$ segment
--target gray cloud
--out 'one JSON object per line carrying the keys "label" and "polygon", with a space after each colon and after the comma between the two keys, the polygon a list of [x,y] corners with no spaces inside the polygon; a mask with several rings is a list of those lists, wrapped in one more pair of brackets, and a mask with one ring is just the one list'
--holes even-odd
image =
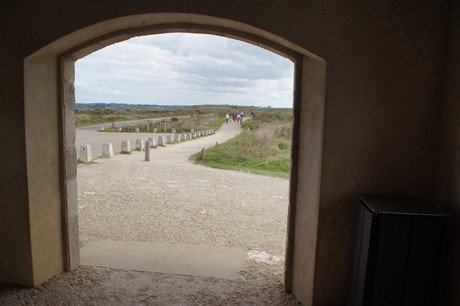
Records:
{"label": "gray cloud", "polygon": [[292,107],[293,66],[292,62],[275,54],[255,46],[239,41],[211,35],[187,34],[163,34],[135,38],[102,49],[76,62],[76,98],[78,103],[103,102],[169,104],[232,104],[283,107]]}

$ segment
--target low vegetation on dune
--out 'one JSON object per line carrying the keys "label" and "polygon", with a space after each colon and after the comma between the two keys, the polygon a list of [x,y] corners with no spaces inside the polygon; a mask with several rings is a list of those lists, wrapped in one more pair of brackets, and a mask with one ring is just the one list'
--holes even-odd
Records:
{"label": "low vegetation on dune", "polygon": [[[218,130],[225,120],[224,114],[209,113],[211,114],[194,114],[189,116],[179,117],[173,117],[169,119],[160,121],[145,122],[121,127],[120,126],[121,132],[134,132],[139,128],[139,132],[150,133],[156,128],[158,133],[172,133],[173,128],[178,133],[190,132],[192,129],[197,130]],[[119,128],[115,126],[111,128],[103,130],[105,132],[118,132]]]}
{"label": "low vegetation on dune", "polygon": [[81,127],[100,124],[103,124],[111,122],[117,122],[135,120],[156,118],[168,116],[175,116],[190,115],[190,113],[186,113],[178,110],[176,111],[169,110],[151,109],[114,109],[76,109],[75,114],[76,128]]}
{"label": "low vegetation on dune", "polygon": [[226,143],[220,144],[207,150],[203,160],[201,152],[194,155],[191,158],[198,163],[207,165],[218,168],[245,171],[262,174],[283,177],[288,177],[290,172],[291,143],[292,131],[292,117],[291,113],[283,112],[265,112],[255,118],[246,120],[243,125],[244,131],[239,135]]}
{"label": "low vegetation on dune", "polygon": [[76,127],[79,127],[125,121],[161,118],[178,118],[188,116],[204,115],[213,113],[222,116],[227,112],[233,113],[237,110],[249,114],[252,112],[259,113],[265,112],[268,108],[253,107],[247,106],[223,105],[204,105],[184,106],[168,107],[150,106],[138,107],[134,106],[130,108],[126,104],[121,107],[117,108],[115,104],[105,104],[101,103],[91,107],[85,106],[85,104],[77,104],[78,108],[75,109],[75,115]]}

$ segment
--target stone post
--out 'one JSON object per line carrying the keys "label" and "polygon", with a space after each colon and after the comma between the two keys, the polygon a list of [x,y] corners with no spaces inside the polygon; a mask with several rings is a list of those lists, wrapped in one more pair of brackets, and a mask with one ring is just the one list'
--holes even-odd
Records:
{"label": "stone post", "polygon": [[145,161],[150,161],[150,145],[151,145],[150,141],[146,141],[145,144]]}
{"label": "stone post", "polygon": [[164,136],[159,136],[158,139],[158,145],[163,145],[164,147],[165,143]]}
{"label": "stone post", "polygon": [[150,144],[150,148],[151,146],[153,148],[155,145],[155,139],[153,137],[149,137],[148,140]]}
{"label": "stone post", "polygon": [[166,139],[166,143],[169,143],[167,144],[172,143],[172,139],[171,135],[167,135]]}
{"label": "stone post", "polygon": [[83,162],[92,162],[91,145],[82,145],[84,146],[80,146],[80,150],[79,159]]}
{"label": "stone post", "polygon": [[156,128],[154,128],[153,131],[153,133],[157,133],[158,129]]}
{"label": "stone post", "polygon": [[180,142],[181,140],[181,136],[182,135],[178,134],[173,135],[175,136],[174,141],[176,142]]}
{"label": "stone post", "polygon": [[102,154],[102,158],[112,158],[114,155],[113,151],[113,147],[112,143],[106,143],[104,144],[103,145]]}
{"label": "stone post", "polygon": [[135,128],[135,133],[139,133],[139,128]]}
{"label": "stone post", "polygon": [[142,151],[144,146],[144,142],[143,139],[136,139],[136,147],[135,147],[137,151]]}
{"label": "stone post", "polygon": [[130,141],[128,140],[124,140],[126,141],[122,141],[121,152],[123,154],[130,154],[131,152]]}
{"label": "stone post", "polygon": [[206,149],[202,148],[202,153],[201,151],[202,155],[201,153],[201,159],[204,160],[205,160],[205,150]]}

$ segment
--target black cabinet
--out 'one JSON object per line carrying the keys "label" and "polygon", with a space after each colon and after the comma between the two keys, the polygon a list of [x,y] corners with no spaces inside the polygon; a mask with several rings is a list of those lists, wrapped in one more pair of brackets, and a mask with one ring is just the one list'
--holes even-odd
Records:
{"label": "black cabinet", "polygon": [[368,196],[360,196],[360,211],[356,249],[349,305],[353,306],[364,305],[381,306],[406,305],[436,305],[436,291],[438,279],[438,270],[441,258],[441,251],[446,215],[435,209],[428,203],[420,199]]}

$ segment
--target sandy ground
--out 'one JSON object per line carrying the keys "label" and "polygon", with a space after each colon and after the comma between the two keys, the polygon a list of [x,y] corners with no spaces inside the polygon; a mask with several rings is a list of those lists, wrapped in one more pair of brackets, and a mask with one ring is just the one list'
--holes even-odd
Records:
{"label": "sandy ground", "polygon": [[99,159],[96,164],[78,166],[80,237],[82,247],[88,242],[109,239],[119,241],[153,241],[182,244],[243,247],[247,255],[246,265],[239,280],[121,270],[84,266],[70,273],[65,273],[55,277],[38,288],[28,289],[7,286],[0,289],[0,305],[232,305],[298,305],[293,297],[284,293],[283,285],[284,260],[288,195],[288,180],[240,172],[214,169],[190,163],[187,158],[192,154],[233,137],[240,131],[236,124],[227,124],[214,135],[152,150],[150,162],[144,161],[144,152],[136,152],[130,155],[118,155],[111,159]]}

